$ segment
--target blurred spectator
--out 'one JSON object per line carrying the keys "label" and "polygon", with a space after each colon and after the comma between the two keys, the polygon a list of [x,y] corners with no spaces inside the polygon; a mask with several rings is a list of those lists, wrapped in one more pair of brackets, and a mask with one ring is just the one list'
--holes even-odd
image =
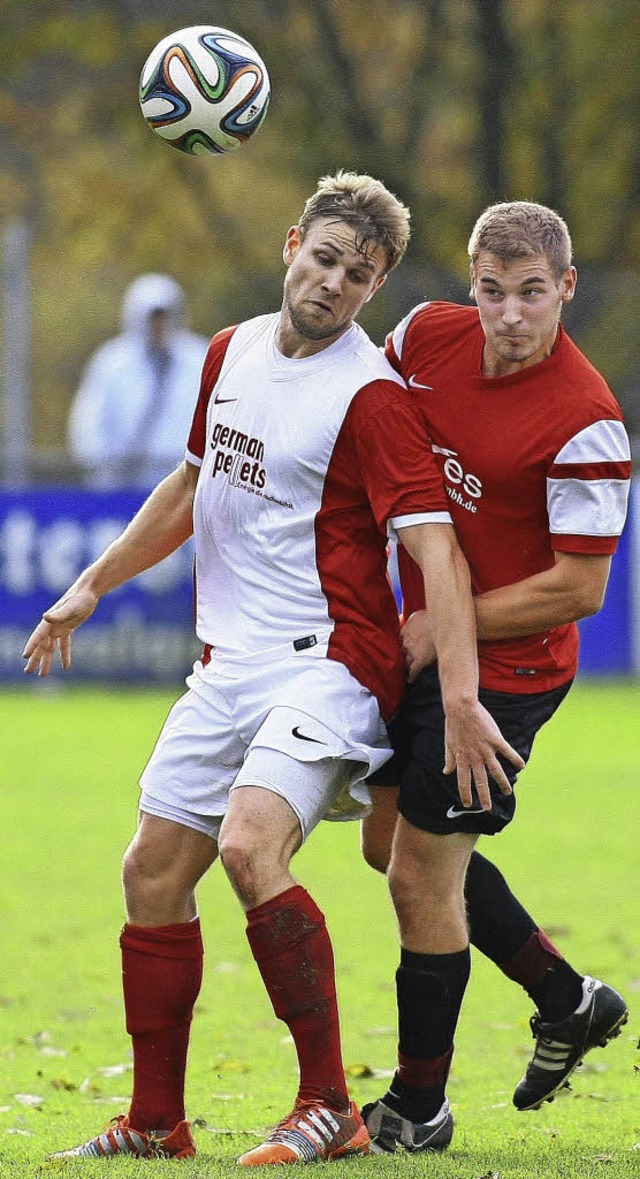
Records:
{"label": "blurred spectator", "polygon": [[72,455],[84,469],[87,482],[98,487],[131,486],[152,487],[181,461],[198,391],[202,366],[209,341],[184,328],[184,294],[177,280],[162,274],[145,274],[134,281],[125,292],[122,310],[123,332],[100,347],[89,361],[73,404],[69,422],[69,446]]}

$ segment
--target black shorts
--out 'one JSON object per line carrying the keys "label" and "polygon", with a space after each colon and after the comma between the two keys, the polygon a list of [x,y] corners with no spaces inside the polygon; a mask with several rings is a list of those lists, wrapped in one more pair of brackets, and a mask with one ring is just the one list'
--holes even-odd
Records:
{"label": "black shorts", "polygon": [[[493,805],[491,811],[482,811],[475,789],[471,808],[463,808],[458,794],[456,773],[443,775],[445,721],[437,670],[429,666],[408,686],[400,711],[388,729],[395,755],[368,781],[377,786],[399,786],[398,810],[408,822],[420,829],[439,834],[462,832],[492,835],[500,831],[511,821],[515,812],[515,795],[504,796],[494,781],[489,779]],[[571,688],[571,681],[549,691],[530,694],[505,693],[480,688],[479,699],[496,721],[504,737],[527,763],[538,731],[551,717]],[[499,757],[512,787],[519,773],[511,763]]]}

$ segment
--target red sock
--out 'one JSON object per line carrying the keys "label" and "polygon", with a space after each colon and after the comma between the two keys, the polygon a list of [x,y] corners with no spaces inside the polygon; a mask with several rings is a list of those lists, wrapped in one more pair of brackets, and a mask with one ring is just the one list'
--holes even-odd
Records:
{"label": "red sock", "polygon": [[297,1051],[300,1074],[299,1099],[321,1101],[340,1113],[349,1106],[341,1052],[333,953],[323,915],[305,889],[296,885],[263,904],[248,911],[247,937],[277,1017],[285,1022],[290,1029]]}
{"label": "red sock", "polygon": [[194,1006],[202,982],[203,948],[199,921],[149,928],[126,924],[121,935],[123,986],[127,1030],[133,1039],[134,1087],[129,1114],[130,1125],[139,1130],[172,1130],[184,1117],[184,1083],[190,1028]]}
{"label": "red sock", "polygon": [[512,980],[518,983],[527,990],[540,982],[545,976],[548,970],[562,960],[563,956],[546,935],[543,930],[536,928],[530,935],[528,939],[512,957],[504,962],[500,963],[500,969]]}

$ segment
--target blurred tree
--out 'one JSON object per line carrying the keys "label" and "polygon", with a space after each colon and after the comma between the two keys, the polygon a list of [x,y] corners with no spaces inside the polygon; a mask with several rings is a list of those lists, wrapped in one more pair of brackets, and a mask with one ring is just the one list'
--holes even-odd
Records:
{"label": "blurred tree", "polygon": [[222,159],[193,159],[164,146],[146,127],[137,106],[137,81],[142,64],[154,44],[169,31],[205,20],[201,3],[181,0],[0,0],[0,218],[23,213],[34,227],[36,441],[40,447],[62,445],[68,404],[85,359],[115,329],[122,291],[130,279],[146,269],[168,270],[186,286],[194,328],[206,332],[279,303],[282,274],[281,241],[319,175],[343,166],[377,174],[412,207],[414,231],[409,257],[367,310],[365,324],[377,339],[418,299],[432,295],[466,297],[466,240],[475,216],[487,202],[508,197],[530,197],[556,206],[570,221],[583,280],[580,298],[573,304],[568,324],[622,396],[640,383],[640,341],[637,330],[640,253],[640,25],[636,0],[389,0],[218,0],[212,20],[246,35],[264,56],[273,81],[273,102],[264,126],[248,146]]}

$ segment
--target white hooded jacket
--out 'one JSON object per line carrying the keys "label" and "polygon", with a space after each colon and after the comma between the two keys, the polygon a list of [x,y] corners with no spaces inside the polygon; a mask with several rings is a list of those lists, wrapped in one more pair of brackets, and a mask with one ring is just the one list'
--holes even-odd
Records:
{"label": "white hooded jacket", "polygon": [[[146,274],[135,280],[125,292],[122,311],[123,332],[100,347],[88,363],[71,410],[68,435],[71,455],[84,467],[89,482],[98,487],[131,486],[151,488],[178,465],[184,455],[184,447],[198,393],[202,366],[209,340],[184,329],[184,297],[180,285],[171,277],[160,274]],[[170,314],[172,326],[167,341],[164,375],[160,377],[148,337],[149,317],[157,309]]]}

